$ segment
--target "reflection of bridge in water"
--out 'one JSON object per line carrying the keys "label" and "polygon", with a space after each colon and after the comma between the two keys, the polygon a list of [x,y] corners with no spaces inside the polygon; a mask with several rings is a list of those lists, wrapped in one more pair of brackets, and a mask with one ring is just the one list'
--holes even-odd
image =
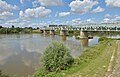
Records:
{"label": "reflection of bridge in water", "polygon": [[[87,38],[83,38],[85,39],[80,39],[80,42],[81,46],[86,47],[88,47],[89,41],[89,39]],[[67,37],[65,36],[61,36],[60,39],[61,41],[65,42],[67,39]]]}

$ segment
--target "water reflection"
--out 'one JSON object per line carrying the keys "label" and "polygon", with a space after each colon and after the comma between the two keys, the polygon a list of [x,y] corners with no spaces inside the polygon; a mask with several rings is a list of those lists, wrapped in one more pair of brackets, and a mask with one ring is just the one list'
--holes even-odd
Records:
{"label": "water reflection", "polygon": [[1,69],[6,72],[10,74],[15,74],[22,75],[26,77],[27,77],[28,74],[32,74],[34,71],[39,62],[38,61],[38,55],[40,58],[40,54],[35,52],[27,53],[29,52],[23,52],[25,53],[15,54],[17,55],[12,55],[2,61],[4,61],[4,64],[0,65],[0,69]]}
{"label": "water reflection", "polygon": [[88,40],[90,39],[87,38],[83,38],[85,39],[81,39],[80,42],[83,47],[88,47]]}
{"label": "water reflection", "polygon": [[42,54],[35,52],[36,51],[31,52],[26,49],[29,49],[25,47],[22,43],[22,41],[17,40],[13,39],[15,40],[10,40],[10,38],[8,42],[8,40],[2,40],[0,44],[0,50],[1,48],[0,53],[0,69],[1,69],[9,74],[16,74],[26,76],[29,74],[32,74],[34,71],[36,67],[36,65],[37,67],[39,63],[39,59],[41,55]]}
{"label": "water reflection", "polygon": [[67,38],[66,36],[60,36],[61,41],[65,42]]}
{"label": "water reflection", "polygon": [[[81,52],[82,52],[84,47],[88,46],[88,40],[84,39],[80,41],[81,40],[76,40],[74,36],[72,37],[61,36],[55,35],[51,35],[47,36],[49,35],[35,34],[25,34],[21,35],[17,34],[18,35],[0,35],[0,69],[1,69],[6,72],[10,74],[18,74],[26,77],[28,74],[32,74],[35,70],[36,67],[39,66],[40,57],[43,53],[45,49],[53,40],[57,40],[61,41],[69,48],[70,52],[70,54],[74,57],[75,57],[79,56]],[[93,40],[89,41],[92,42],[92,41]]]}

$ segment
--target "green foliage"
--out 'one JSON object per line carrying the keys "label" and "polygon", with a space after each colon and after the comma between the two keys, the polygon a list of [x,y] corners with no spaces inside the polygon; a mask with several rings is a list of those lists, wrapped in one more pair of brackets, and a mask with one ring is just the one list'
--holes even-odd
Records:
{"label": "green foliage", "polygon": [[6,34],[19,33],[31,33],[32,32],[32,28],[22,28],[16,27],[18,28],[0,28],[0,34]]}
{"label": "green foliage", "polygon": [[11,77],[7,75],[2,73],[1,69],[0,72],[0,77]]}
{"label": "green foliage", "polygon": [[69,51],[67,47],[62,43],[60,42],[55,41],[50,45],[48,46],[50,47],[47,47],[43,55],[43,65],[47,71],[51,72],[63,70],[67,69],[70,65],[71,67],[71,65],[73,61],[73,59],[69,53]]}
{"label": "green foliage", "polygon": [[[94,45],[91,48],[84,51],[84,53],[82,55],[80,55],[78,59],[76,59],[76,63],[74,63],[78,65],[78,64],[80,65],[83,64],[92,60],[94,59],[100,55],[100,53],[105,49],[106,46],[105,46],[104,47],[102,46],[103,44],[99,44],[99,46],[98,45]],[[107,45],[104,43],[104,45]],[[101,49],[100,47],[102,47]],[[101,45],[101,46],[100,45]],[[100,46],[100,47],[99,47]]]}
{"label": "green foliage", "polygon": [[40,69],[34,73],[32,77],[45,77],[45,76],[47,73],[47,71],[43,69]]}
{"label": "green foliage", "polygon": [[99,42],[108,40],[108,38],[104,36],[102,37],[100,37],[98,41],[99,41]]}

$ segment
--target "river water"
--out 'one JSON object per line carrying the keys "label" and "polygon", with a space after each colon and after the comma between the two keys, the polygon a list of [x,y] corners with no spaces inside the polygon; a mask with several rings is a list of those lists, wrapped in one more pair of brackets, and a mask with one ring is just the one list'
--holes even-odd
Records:
{"label": "river water", "polygon": [[48,36],[40,34],[14,34],[10,35],[4,34],[5,35],[0,35],[0,70],[1,70],[8,74],[13,75],[18,75],[27,77],[27,75],[32,75],[34,73],[38,66],[40,67],[40,58],[43,53],[45,49],[53,40],[57,40],[62,42],[69,48],[70,52],[70,53],[73,57],[77,57],[87,46],[91,46],[98,43],[98,38],[100,38],[95,36],[93,39],[76,40],[74,36],[72,37],[68,37],[55,35],[55,36],[50,35]]}

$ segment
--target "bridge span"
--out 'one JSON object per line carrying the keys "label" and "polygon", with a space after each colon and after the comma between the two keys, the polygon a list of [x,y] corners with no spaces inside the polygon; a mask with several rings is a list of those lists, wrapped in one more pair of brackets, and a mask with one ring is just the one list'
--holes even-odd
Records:
{"label": "bridge span", "polygon": [[111,26],[105,26],[107,25],[103,26],[67,26],[53,27],[40,27],[40,32],[46,34],[48,34],[48,30],[50,34],[53,35],[54,35],[56,31],[60,31],[60,34],[61,36],[66,35],[66,31],[80,31],[80,37],[88,37],[88,32],[116,32],[120,31],[120,25],[116,25],[115,27],[115,25]]}

